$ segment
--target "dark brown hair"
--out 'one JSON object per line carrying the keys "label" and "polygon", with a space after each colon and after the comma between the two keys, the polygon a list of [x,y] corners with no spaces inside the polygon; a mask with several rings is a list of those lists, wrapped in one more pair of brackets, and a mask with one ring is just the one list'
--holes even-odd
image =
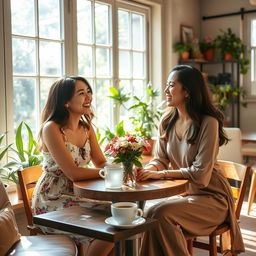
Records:
{"label": "dark brown hair", "polygon": [[[198,136],[201,125],[203,119],[206,115],[214,117],[218,121],[219,127],[219,144],[220,146],[227,143],[228,139],[223,129],[223,124],[224,116],[222,112],[214,106],[211,99],[211,95],[208,87],[205,82],[203,77],[200,71],[193,67],[186,65],[178,65],[173,68],[170,72],[176,72],[178,82],[182,85],[183,89],[188,92],[189,96],[186,101],[185,106],[187,112],[193,122],[191,127],[192,131],[192,135],[188,139],[188,143],[194,144]],[[163,132],[162,138],[166,138],[173,127],[178,118],[178,110],[175,108],[171,108],[164,116],[160,124],[160,128]]]}
{"label": "dark brown hair", "polygon": [[[92,89],[89,83],[85,78],[77,76],[69,76],[67,77],[63,77],[54,82],[51,87],[48,96],[47,101],[45,105],[42,113],[41,122],[42,122],[39,134],[39,141],[43,140],[42,139],[42,130],[45,123],[49,121],[54,121],[62,127],[66,124],[69,117],[69,113],[65,105],[73,96],[75,92],[75,85],[76,81],[81,81],[85,83],[88,87],[92,94]],[[91,121],[93,117],[93,112],[89,115],[83,115],[80,120],[81,124],[88,129],[90,128]]]}

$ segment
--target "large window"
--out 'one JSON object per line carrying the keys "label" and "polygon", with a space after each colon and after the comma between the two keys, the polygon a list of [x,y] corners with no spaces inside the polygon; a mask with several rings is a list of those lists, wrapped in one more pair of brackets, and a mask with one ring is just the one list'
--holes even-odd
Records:
{"label": "large window", "polygon": [[112,127],[121,119],[127,119],[126,112],[117,108],[109,97],[109,86],[121,88],[128,92],[135,92],[139,96],[143,96],[148,78],[148,58],[147,35],[148,7],[132,4],[128,1],[106,0],[97,1],[91,0],[76,0],[72,1],[56,0],[5,0],[10,2],[10,22],[5,25],[11,29],[11,49],[6,49],[11,51],[12,61],[12,90],[7,90],[7,96],[13,99],[13,105],[10,109],[14,113],[7,116],[9,128],[16,129],[21,120],[28,123],[36,135],[39,127],[41,110],[45,103],[51,84],[59,77],[65,75],[81,75],[88,79],[92,86],[94,93],[94,103],[96,119],[96,124],[101,127]]}
{"label": "large window", "polygon": [[11,0],[11,17],[12,39],[12,56],[13,78],[13,114],[14,129],[18,126],[21,121],[27,122],[35,133],[38,127],[39,115],[47,97],[49,87],[56,78],[64,75],[63,55],[64,41],[62,16],[63,8],[61,1],[51,0],[38,1],[30,0]]}

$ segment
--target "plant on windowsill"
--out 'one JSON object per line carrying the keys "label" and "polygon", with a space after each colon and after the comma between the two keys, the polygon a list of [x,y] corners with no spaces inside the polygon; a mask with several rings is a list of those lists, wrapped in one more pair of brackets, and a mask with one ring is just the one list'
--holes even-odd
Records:
{"label": "plant on windowsill", "polygon": [[[129,118],[132,122],[133,128],[132,134],[137,134],[135,135],[146,139],[153,147],[153,139],[152,139],[154,131],[158,126],[159,121],[161,116],[163,112],[163,107],[164,101],[157,105],[156,103],[156,99],[159,95],[159,90],[153,88],[153,86],[149,83],[146,88],[146,98],[147,99],[143,100],[136,96],[130,96],[130,94],[124,94],[120,88],[119,90],[113,87],[110,87],[110,91],[111,93],[110,97],[121,105],[126,109],[127,109],[130,114]],[[124,104],[129,101],[132,100],[133,104],[131,107],[127,108]],[[151,150],[149,153],[145,152],[142,154],[151,154]]]}
{"label": "plant on windowsill", "polygon": [[216,48],[220,49],[222,56],[224,60],[231,60],[233,59],[239,62],[241,68],[240,73],[242,74],[246,74],[249,68],[249,60],[246,56],[247,52],[247,47],[238,36],[234,33],[232,31],[229,27],[227,31],[225,31],[221,30],[222,34],[217,36],[215,40]]}
{"label": "plant on windowsill", "polygon": [[[4,167],[0,169],[0,177],[5,181],[9,181],[17,184],[17,188],[19,189],[19,184],[17,171],[21,169],[25,169],[25,168],[33,166],[40,165],[42,161],[42,156],[38,148],[38,145],[34,139],[33,134],[29,126],[25,122],[21,122],[17,129],[15,137],[15,148],[12,147],[12,144],[7,147],[9,152],[15,155],[15,157],[11,156],[9,158],[13,160],[8,162]],[[24,142],[22,136],[22,129],[24,125],[26,129],[28,136],[28,141],[27,146],[28,147],[24,148]]]}

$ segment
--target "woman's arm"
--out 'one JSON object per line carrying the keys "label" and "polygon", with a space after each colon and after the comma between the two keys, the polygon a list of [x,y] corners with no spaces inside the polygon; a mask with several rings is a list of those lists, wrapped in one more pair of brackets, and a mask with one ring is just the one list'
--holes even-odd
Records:
{"label": "woman's arm", "polygon": [[106,166],[107,162],[98,143],[93,127],[91,125],[89,132],[89,136],[91,151],[91,158],[94,165],[95,166],[99,168]]}
{"label": "woman's arm", "polygon": [[64,173],[70,180],[75,181],[99,177],[99,169],[95,168],[87,168],[77,167],[70,153],[67,149],[63,140],[63,136],[60,130],[59,125],[54,122],[48,122],[43,126],[42,136],[43,142],[46,147],[52,156],[55,162],[59,165],[61,169]]}

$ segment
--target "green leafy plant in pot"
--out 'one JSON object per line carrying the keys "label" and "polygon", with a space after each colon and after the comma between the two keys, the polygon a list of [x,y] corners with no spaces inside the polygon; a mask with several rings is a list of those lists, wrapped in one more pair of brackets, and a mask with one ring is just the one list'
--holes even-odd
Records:
{"label": "green leafy plant in pot", "polygon": [[[147,139],[150,144],[153,145],[153,141],[152,139],[154,130],[158,127],[159,120],[163,112],[163,107],[164,101],[157,105],[156,102],[156,98],[160,95],[159,90],[153,88],[153,86],[149,83],[146,88],[146,99],[144,100],[136,96],[128,96],[131,94],[124,94],[122,90],[112,87],[110,88],[111,94],[109,97],[113,98],[116,101],[121,105],[123,105],[129,112],[131,114],[129,118],[132,122],[134,129],[131,133],[141,137]],[[133,104],[131,107],[127,108],[124,104],[129,101],[132,100]],[[142,154],[151,154],[151,152],[145,152]]]}
{"label": "green leafy plant in pot", "polygon": [[233,59],[239,62],[241,68],[240,71],[241,74],[246,74],[248,70],[249,66],[249,60],[246,56],[247,52],[247,47],[238,36],[234,33],[232,31],[229,27],[227,31],[225,31],[221,30],[222,34],[217,36],[215,40],[216,47],[221,51],[222,58],[226,60],[231,60]]}
{"label": "green leafy plant in pot", "polygon": [[180,53],[181,59],[184,60],[188,60],[190,56],[190,52],[192,48],[191,43],[189,43],[177,42],[174,46],[174,51]]}
{"label": "green leafy plant in pot", "polygon": [[[31,129],[25,122],[21,122],[17,129],[15,137],[15,148],[11,145],[8,146],[8,150],[13,156],[8,157],[13,160],[9,162],[2,168],[4,169],[0,169],[1,173],[0,176],[3,180],[8,181],[14,182],[18,185],[19,184],[17,171],[20,169],[24,169],[28,167],[33,166],[40,165],[42,161],[42,156],[39,150],[38,145],[34,139]],[[28,141],[26,147],[24,145],[24,141],[22,137],[22,128],[25,127],[27,132],[28,137]]]}

